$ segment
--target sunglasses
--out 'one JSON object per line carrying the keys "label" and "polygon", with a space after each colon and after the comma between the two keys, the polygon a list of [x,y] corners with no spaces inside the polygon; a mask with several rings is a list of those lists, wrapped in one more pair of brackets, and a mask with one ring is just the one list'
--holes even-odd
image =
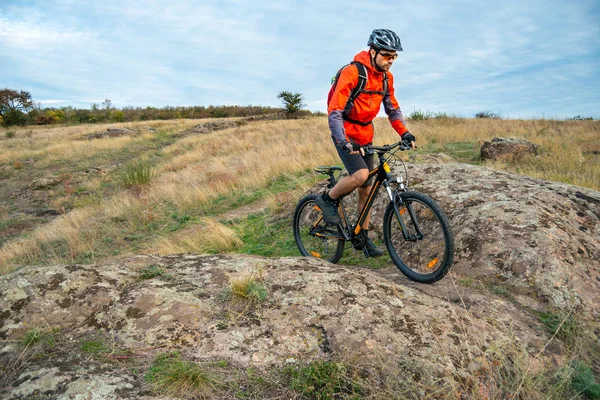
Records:
{"label": "sunglasses", "polygon": [[398,56],[398,54],[396,53],[393,54],[387,53],[378,52],[380,53],[377,53],[389,61],[391,60],[395,60]]}

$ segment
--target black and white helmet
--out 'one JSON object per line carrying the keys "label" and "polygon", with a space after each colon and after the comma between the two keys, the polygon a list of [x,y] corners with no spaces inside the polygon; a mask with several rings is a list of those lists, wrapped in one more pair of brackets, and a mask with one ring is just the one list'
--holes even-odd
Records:
{"label": "black and white helmet", "polygon": [[385,29],[375,29],[370,36],[367,44],[369,47],[373,47],[379,50],[383,49],[391,51],[403,51],[401,45],[400,39],[393,31]]}

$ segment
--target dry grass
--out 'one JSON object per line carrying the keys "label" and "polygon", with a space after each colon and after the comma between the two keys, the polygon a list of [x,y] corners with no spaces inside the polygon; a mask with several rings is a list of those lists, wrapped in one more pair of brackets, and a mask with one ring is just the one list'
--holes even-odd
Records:
{"label": "dry grass", "polygon": [[[242,190],[255,190],[264,187],[279,175],[304,173],[318,165],[341,164],[331,142],[326,118],[313,118],[306,120],[272,121],[258,122],[227,130],[183,138],[160,150],[154,159],[156,174],[147,186],[137,191],[121,190],[112,196],[74,210],[34,230],[30,234],[5,243],[0,249],[0,273],[6,273],[21,265],[38,262],[69,262],[86,253],[93,260],[102,240],[130,234],[138,235],[150,223],[164,224],[173,211],[201,216],[203,210],[221,196],[232,196]],[[600,136],[600,123],[595,121],[521,121],[441,118],[408,123],[417,137],[419,146],[424,150],[454,142],[482,142],[497,136],[521,137],[539,145],[542,155],[516,164],[490,164],[493,167],[600,189],[600,156],[589,152],[591,145],[597,143]],[[0,148],[0,168],[33,158],[40,175],[45,173],[44,167],[57,159],[71,163],[95,157],[106,159],[116,150],[132,144],[151,140],[156,134],[146,131],[138,136],[86,141],[79,140],[86,134],[105,130],[109,126],[122,126],[136,129],[146,125],[160,130],[161,134],[170,135],[196,125],[200,121],[147,121],[142,123],[61,127],[36,127],[17,130],[14,139],[2,139]],[[145,238],[149,252],[211,251],[226,251],[239,247],[239,241],[229,229],[210,220],[204,220],[201,226],[214,234],[204,234],[200,229],[173,233],[167,237]],[[385,119],[378,119],[376,123],[376,144],[389,143],[399,139]],[[54,201],[66,202],[71,194],[66,194]],[[99,181],[93,181],[90,186],[99,187]]]}
{"label": "dry grass", "polygon": [[[438,118],[424,121],[409,121],[408,125],[417,137],[417,142],[420,147],[434,146],[442,147],[446,144],[458,142],[475,142],[480,145],[496,137],[513,137],[527,140],[539,146],[540,156],[528,158],[516,163],[488,163],[489,167],[518,173],[542,179],[558,181],[600,190],[600,156],[598,152],[600,144],[600,121],[515,120]],[[379,140],[388,142],[397,140],[397,136],[386,121],[378,120],[376,126]]]}
{"label": "dry grass", "polygon": [[205,253],[209,252],[218,253],[222,253],[230,251],[241,246],[242,242],[232,230],[216,221],[208,218],[203,218],[199,224],[183,230],[167,238],[162,239],[160,243],[148,251],[156,251],[161,254],[194,253]]}
{"label": "dry grass", "polygon": [[[32,158],[45,163],[63,159],[68,159],[72,161],[83,159],[100,152],[111,152],[123,148],[132,141],[144,142],[153,136],[146,127],[157,130],[159,129],[167,134],[180,131],[191,127],[203,121],[201,120],[177,120],[175,121],[150,121],[127,123],[68,126],[49,127],[45,126],[35,126],[15,129],[15,138],[9,140],[3,139],[4,135],[0,135],[0,164],[26,160]],[[91,140],[85,139],[86,135],[105,131],[109,128],[127,128],[138,130],[140,134],[133,137],[125,136],[112,138]]]}

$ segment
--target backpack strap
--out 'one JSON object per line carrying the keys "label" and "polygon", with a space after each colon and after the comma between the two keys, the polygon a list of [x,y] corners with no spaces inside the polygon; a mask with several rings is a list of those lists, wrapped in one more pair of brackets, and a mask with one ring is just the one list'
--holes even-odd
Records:
{"label": "backpack strap", "polygon": [[[342,114],[342,118],[347,121],[356,124],[364,126],[370,125],[373,121],[366,122],[355,120],[348,116],[348,106],[354,103],[355,99],[362,93],[388,95],[388,81],[387,74],[383,72],[383,91],[369,91],[365,90],[366,84],[367,86],[368,75],[366,67],[361,63],[353,60],[351,63],[346,65],[339,69],[332,81],[333,85],[330,91],[330,97],[333,91],[341,73],[344,68],[351,64],[356,66],[358,73],[358,83],[352,90],[350,94],[345,108]],[[328,98],[328,103],[329,105],[330,98]]]}
{"label": "backpack strap", "polygon": [[353,89],[349,97],[349,101],[353,102],[358,96],[361,92],[364,92],[364,88],[366,87],[368,76],[366,68],[361,62],[352,61],[351,64],[356,66],[358,70],[358,81],[357,85]]}

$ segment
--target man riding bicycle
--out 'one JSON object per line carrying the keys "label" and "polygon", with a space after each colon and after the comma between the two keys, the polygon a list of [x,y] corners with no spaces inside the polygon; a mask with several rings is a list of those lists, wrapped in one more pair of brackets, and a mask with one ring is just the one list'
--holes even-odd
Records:
{"label": "man riding bicycle", "polygon": [[[369,50],[358,53],[353,62],[342,69],[336,79],[335,86],[328,103],[328,119],[332,137],[337,151],[349,175],[343,178],[328,192],[318,197],[315,202],[321,209],[326,221],[333,224],[340,224],[340,218],[337,211],[339,198],[358,188],[358,208],[359,212],[365,204],[372,185],[371,180],[367,180],[369,171],[375,169],[375,153],[369,150],[372,145],[374,133],[373,120],[377,115],[382,104],[392,126],[405,142],[410,142],[414,148],[415,137],[408,131],[398,103],[394,94],[393,77],[389,70],[402,48],[399,37],[391,30],[383,29],[375,29],[368,39]],[[385,253],[368,238],[369,217],[368,215],[362,227],[367,235],[366,248],[370,257],[377,257]]]}

